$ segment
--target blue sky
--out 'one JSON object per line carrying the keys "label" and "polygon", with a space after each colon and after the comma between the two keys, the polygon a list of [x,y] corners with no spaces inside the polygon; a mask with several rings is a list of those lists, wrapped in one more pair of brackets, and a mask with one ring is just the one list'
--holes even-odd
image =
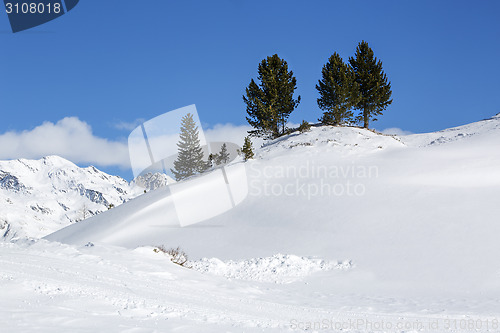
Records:
{"label": "blue sky", "polygon": [[[413,133],[434,131],[484,119],[500,112],[500,19],[500,1],[176,1],[156,0],[142,1],[120,0],[98,1],[82,0],[71,12],[42,26],[15,34],[11,33],[6,14],[0,15],[0,37],[2,41],[0,80],[0,104],[2,119],[0,126],[0,159],[30,157],[57,151],[57,138],[44,143],[43,136],[55,131],[66,131],[65,135],[81,134],[75,147],[81,147],[81,158],[68,154],[81,165],[94,164],[108,172],[117,173],[130,179],[130,173],[122,159],[114,162],[109,153],[103,152],[107,159],[92,156],[92,148],[101,143],[110,147],[125,143],[132,125],[139,119],[149,119],[168,111],[195,103],[201,120],[207,128],[220,124],[246,125],[242,95],[251,78],[256,78],[257,64],[265,57],[276,53],[287,61],[296,76],[302,101],[289,120],[298,124],[302,119],[314,122],[322,115],[316,104],[317,92],[314,87],[329,56],[336,51],[346,60],[353,55],[359,41],[366,39],[380,60],[392,85],[394,102],[373,126],[379,130],[396,127]],[[7,149],[15,140],[23,140],[18,149]],[[41,149],[22,149],[31,142]]]}

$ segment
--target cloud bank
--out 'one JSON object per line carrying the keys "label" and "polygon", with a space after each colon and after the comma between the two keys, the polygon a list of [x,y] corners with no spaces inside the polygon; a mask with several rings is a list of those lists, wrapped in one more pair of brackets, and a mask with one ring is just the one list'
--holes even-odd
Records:
{"label": "cloud bank", "polygon": [[74,117],[67,117],[60,120],[56,123],[49,122],[45,122],[31,130],[27,130],[19,132],[11,131],[0,135],[0,159],[15,159],[19,158],[36,159],[50,155],[57,155],[67,159],[75,163],[90,164],[107,167],[108,166],[117,166],[125,168],[130,168],[127,144],[123,142],[115,141],[100,137],[94,135],[89,124]]}
{"label": "cloud bank", "polygon": [[[18,131],[10,131],[0,135],[0,160],[24,158],[31,159],[38,159],[50,155],[57,155],[78,164],[90,164],[100,167],[119,167],[127,170],[131,167],[127,142],[114,140],[97,136],[93,133],[90,125],[76,117],[66,117],[54,123],[48,121],[30,130]],[[232,142],[241,146],[250,126],[238,126],[230,124],[218,124],[204,131],[207,141],[212,142]],[[118,126],[125,130],[132,129],[136,122],[127,124],[121,122]],[[176,143],[171,140],[165,140],[161,143],[176,147]]]}
{"label": "cloud bank", "polygon": [[205,136],[207,141],[212,142],[231,142],[241,146],[243,145],[244,139],[248,134],[248,131],[252,129],[249,125],[241,125],[239,126],[228,123],[226,124],[217,124],[210,128],[204,130]]}
{"label": "cloud bank", "polygon": [[[55,123],[45,122],[31,130],[17,131],[10,131],[0,135],[0,159],[5,160],[22,158],[37,159],[50,155],[57,155],[79,164],[90,164],[101,167],[119,167],[125,169],[131,168],[127,142],[97,136],[93,133],[90,125],[76,117],[66,117]],[[241,146],[251,127],[247,125],[235,125],[229,124],[218,124],[203,131],[208,142],[231,142]],[[389,128],[382,131],[382,133],[396,135],[408,135],[413,133],[397,128]],[[118,126],[125,130],[132,129],[138,122],[127,124],[121,122]],[[177,143],[162,137],[162,145],[170,145],[175,148]],[[262,144],[263,140],[253,138],[254,147],[258,147]]]}

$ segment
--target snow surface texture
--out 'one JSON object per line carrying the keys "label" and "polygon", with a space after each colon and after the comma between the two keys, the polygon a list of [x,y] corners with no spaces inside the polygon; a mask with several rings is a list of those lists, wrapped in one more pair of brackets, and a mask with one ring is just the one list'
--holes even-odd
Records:
{"label": "snow surface texture", "polygon": [[[2,292],[0,299],[0,326],[3,332],[177,332],[320,332],[324,331],[345,332],[469,332],[474,330],[445,330],[448,323],[472,320],[496,325],[498,300],[486,297],[472,301],[434,297],[430,300],[423,298],[381,297],[360,293],[344,295],[334,286],[343,279],[361,280],[354,270],[331,270],[307,277],[303,282],[280,284],[251,281],[231,280],[194,271],[174,264],[162,253],[155,253],[152,247],[143,247],[133,250],[101,245],[76,247],[41,240],[35,241],[0,242],[0,284]],[[375,324],[384,327],[400,325],[402,329],[373,329]],[[318,323],[324,325],[322,329],[313,329]],[[342,324],[343,329],[334,329]]]}
{"label": "snow surface texture", "polygon": [[[29,242],[0,242],[0,326],[7,331],[199,332],[326,331],[361,332],[499,332],[500,284],[500,225],[497,220],[500,215],[500,116],[441,132],[398,137],[383,135],[359,128],[317,127],[302,135],[292,134],[265,145],[256,151],[256,159],[245,163],[250,193],[245,201],[232,210],[199,224],[181,228],[176,221],[168,188],[162,187],[81,222],[73,224],[45,237],[65,244],[40,240]],[[164,254],[152,251],[158,245],[183,248],[197,269],[188,269],[172,264]],[[339,269],[337,259],[350,259],[340,265],[349,269]],[[5,184],[16,184],[16,180],[8,179]],[[21,181],[27,187],[35,186]]]}
{"label": "snow surface texture", "polygon": [[147,174],[138,178],[135,182],[130,184],[122,178],[115,176],[111,176],[93,167],[81,168],[63,158],[55,156],[50,156],[37,160],[29,160],[23,159],[8,161],[0,161],[0,238],[12,239],[18,237],[42,237],[63,227],[108,210],[111,205],[115,207],[143,193],[144,189],[155,189],[163,186],[172,181],[167,176],[159,174]]}
{"label": "snow surface texture", "polygon": [[327,262],[320,259],[304,257],[300,257],[293,255],[286,255],[278,254],[271,257],[251,259],[240,261],[222,261],[216,258],[204,258],[198,261],[188,262],[188,266],[197,271],[215,275],[223,276],[229,279],[252,280],[257,281],[277,283],[288,283],[297,281],[316,272],[335,269],[346,270],[352,268],[352,263],[347,260],[340,262]]}

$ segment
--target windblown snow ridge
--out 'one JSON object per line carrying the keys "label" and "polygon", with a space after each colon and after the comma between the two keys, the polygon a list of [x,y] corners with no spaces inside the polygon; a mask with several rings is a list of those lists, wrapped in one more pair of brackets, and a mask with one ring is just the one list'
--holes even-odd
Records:
{"label": "windblown snow ridge", "polygon": [[250,280],[255,281],[276,283],[281,284],[294,282],[319,271],[327,271],[336,269],[341,270],[349,270],[354,266],[350,260],[338,261],[326,261],[321,259],[308,257],[301,257],[294,255],[277,254],[270,257],[260,258],[256,258],[240,261],[222,261],[216,258],[204,258],[197,261],[188,262],[191,268],[200,272],[213,275],[223,276],[229,279]]}
{"label": "windblown snow ridge", "polygon": [[437,132],[416,134],[409,135],[400,137],[405,144],[412,146],[417,147],[433,146],[450,143],[478,136],[491,135],[497,138],[500,132],[500,113],[492,117],[476,122],[464,125],[446,129]]}

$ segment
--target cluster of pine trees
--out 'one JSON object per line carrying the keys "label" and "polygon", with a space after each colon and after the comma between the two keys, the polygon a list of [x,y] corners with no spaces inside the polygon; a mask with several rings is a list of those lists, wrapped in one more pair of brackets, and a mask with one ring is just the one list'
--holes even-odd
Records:
{"label": "cluster of pine trees", "polygon": [[[370,120],[374,120],[392,103],[391,94],[391,85],[382,68],[382,62],[375,57],[367,42],[363,41],[358,44],[354,57],[350,57],[347,65],[335,51],[323,67],[321,78],[316,86],[320,96],[317,100],[318,106],[323,112],[323,116],[319,119],[323,124],[332,125],[351,125],[357,123],[362,123],[364,128],[368,128]],[[296,89],[296,79],[285,61],[276,54],[263,60],[258,67],[258,84],[252,79],[243,98],[246,105],[247,121],[255,129],[248,133],[252,136],[259,136],[272,139],[279,137],[287,133],[286,124],[290,115],[300,103],[300,95],[295,100],[293,96]],[[358,110],[359,114],[355,118],[352,110]]]}
{"label": "cluster of pine trees", "polygon": [[[179,142],[177,143],[178,153],[176,160],[173,162],[173,166],[170,170],[177,181],[185,179],[194,175],[202,173],[214,167],[223,166],[230,161],[230,154],[228,151],[226,143],[223,143],[219,152],[209,154],[208,159],[204,161],[204,154],[200,142],[198,128],[191,113],[189,113],[181,119],[180,138]],[[243,147],[240,152],[246,160],[253,158],[253,149],[251,141],[247,136],[244,142]]]}
{"label": "cluster of pine trees", "polygon": [[[320,96],[317,100],[318,106],[323,112],[320,122],[327,125],[350,125],[361,122],[364,128],[368,128],[370,120],[375,120],[392,102],[391,84],[382,68],[382,62],[375,57],[367,42],[363,41],[358,44],[354,58],[350,57],[347,65],[336,51],[323,67],[321,78],[316,86]],[[250,135],[273,139],[288,133],[286,126],[290,115],[300,103],[301,97],[294,98],[297,81],[285,60],[274,54],[261,61],[258,67],[257,83],[252,79],[243,97],[246,107],[248,123],[254,128],[245,139],[241,152],[245,160],[252,159],[254,155]],[[200,145],[197,127],[191,114],[187,114],[182,120],[180,138],[178,145],[178,156],[171,171],[178,181],[196,174],[204,172],[210,168],[228,163],[229,157],[226,144],[222,145],[220,153],[210,154],[206,162],[203,158],[203,151]],[[309,131],[310,125],[304,120],[299,128],[300,132]],[[353,110],[358,110],[359,114],[355,118]]]}
{"label": "cluster of pine trees", "polygon": [[200,144],[198,127],[197,127],[192,114],[189,113],[181,119],[180,139],[177,144],[178,148],[178,154],[177,158],[173,163],[173,168],[170,170],[177,181],[184,179],[197,174],[203,173],[213,167],[223,165],[229,162],[230,155],[227,149],[227,146],[224,142],[219,153],[209,155],[208,160],[204,160],[204,155],[203,150]]}

